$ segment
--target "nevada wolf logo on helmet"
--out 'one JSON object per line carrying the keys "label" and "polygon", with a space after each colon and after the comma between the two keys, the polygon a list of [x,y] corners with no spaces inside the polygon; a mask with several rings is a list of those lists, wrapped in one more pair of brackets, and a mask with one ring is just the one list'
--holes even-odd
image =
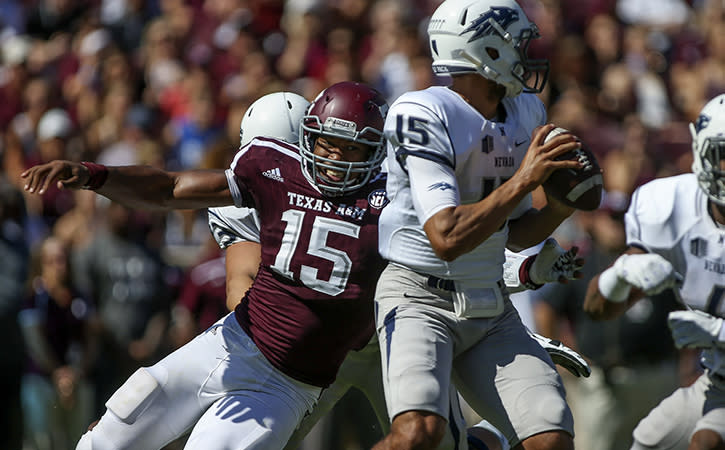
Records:
{"label": "nevada wolf logo on helmet", "polygon": [[511,8],[493,6],[486,12],[482,14],[476,19],[474,19],[471,23],[461,34],[464,34],[474,30],[474,32],[468,40],[469,43],[496,30],[502,36],[506,34],[505,30],[513,23],[518,20],[519,16],[517,11]]}

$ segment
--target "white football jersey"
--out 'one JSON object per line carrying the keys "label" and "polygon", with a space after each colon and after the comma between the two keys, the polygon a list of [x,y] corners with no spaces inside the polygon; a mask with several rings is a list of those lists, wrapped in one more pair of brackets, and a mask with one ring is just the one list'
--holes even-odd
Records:
{"label": "white football jersey", "polygon": [[[708,211],[708,198],[700,188],[694,173],[653,180],[638,188],[633,195],[631,204],[625,216],[627,243],[661,255],[673,264],[674,269],[684,277],[684,284],[677,290],[681,301],[692,309],[702,310],[714,316],[725,317],[725,227],[716,223]],[[725,373],[725,364],[725,351],[718,355],[707,349],[703,354],[705,366]]]}
{"label": "white football jersey", "polygon": [[[417,271],[449,279],[494,282],[501,279],[505,245],[508,237],[508,225],[504,226],[475,249],[451,262],[445,262],[436,256],[423,229],[425,221],[443,207],[474,203],[482,199],[513,175],[519,166],[528,148],[534,128],[546,122],[545,106],[535,95],[525,94],[502,100],[506,119],[499,122],[488,120],[448,87],[436,86],[424,90],[406,93],[397,99],[388,112],[384,130],[387,141],[388,182],[387,189],[390,203],[383,211],[379,224],[380,252],[384,258]],[[435,169],[427,174],[414,173],[413,185],[427,187],[427,192],[414,195],[411,190],[411,180],[407,168],[409,158],[421,158],[435,163],[441,170]],[[414,201],[434,192],[449,191],[451,197],[433,209],[424,210]],[[451,182],[435,186],[418,180],[435,180],[443,171],[454,172]],[[517,217],[531,207],[531,197],[527,196],[510,217]]]}
{"label": "white football jersey", "polygon": [[213,236],[221,248],[224,249],[236,243],[248,241],[260,243],[260,231],[259,218],[255,209],[251,208],[231,206],[224,207],[216,207],[208,209],[208,223]]}

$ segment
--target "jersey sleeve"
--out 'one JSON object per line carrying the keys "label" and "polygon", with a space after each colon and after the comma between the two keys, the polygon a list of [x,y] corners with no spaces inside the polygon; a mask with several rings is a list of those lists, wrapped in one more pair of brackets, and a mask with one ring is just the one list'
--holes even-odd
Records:
{"label": "jersey sleeve", "polygon": [[432,161],[439,164],[455,168],[455,157],[447,129],[433,110],[419,103],[402,101],[394,103],[388,114],[388,118],[385,123],[385,137],[391,145],[395,155],[395,161],[407,172],[407,157],[414,156]]}
{"label": "jersey sleeve", "polygon": [[425,224],[428,219],[444,208],[459,205],[460,201],[458,194],[456,178],[453,169],[447,165],[442,165],[428,159],[415,156],[407,158],[411,190],[411,194],[416,213],[421,223]]}
{"label": "jersey sleeve", "polygon": [[416,213],[421,223],[425,223],[429,218],[442,209],[451,206],[457,206],[460,202],[455,174],[455,157],[446,127],[434,111],[421,103],[413,101],[400,101],[393,104],[386,120],[385,134],[395,156],[393,164],[398,164],[398,169],[408,175],[412,198]]}
{"label": "jersey sleeve", "polygon": [[255,209],[249,208],[239,208],[232,206],[228,207],[208,208],[208,222],[212,235],[220,247],[224,249],[238,242],[260,242],[260,231],[259,219]]}
{"label": "jersey sleeve", "polygon": [[674,210],[675,189],[668,179],[658,179],[641,186],[633,193],[630,205],[625,215],[626,245],[641,248],[648,251],[652,251],[656,248],[670,248],[678,238],[676,229],[671,222]]}
{"label": "jersey sleeve", "polygon": [[626,239],[627,245],[640,247],[646,249],[642,241],[641,235],[642,233],[640,222],[637,213],[641,189],[638,189],[632,194],[630,206],[625,214],[625,223]]}
{"label": "jersey sleeve", "polygon": [[237,152],[232,161],[229,168],[225,172],[230,191],[234,202],[234,206],[238,208],[245,207],[254,208],[254,201],[243,180],[237,173],[238,168],[245,168],[250,169],[254,164],[256,159],[249,150],[255,146],[249,145]]}

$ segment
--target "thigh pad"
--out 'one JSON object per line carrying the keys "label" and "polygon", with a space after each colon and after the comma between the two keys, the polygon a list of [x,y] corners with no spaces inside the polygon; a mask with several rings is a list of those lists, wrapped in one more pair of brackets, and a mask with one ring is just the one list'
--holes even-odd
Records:
{"label": "thigh pad", "polygon": [[149,404],[153,398],[157,395],[161,388],[157,380],[144,368],[140,368],[130,376],[127,380],[110,398],[106,403],[106,407],[123,421],[128,424],[132,424]]}

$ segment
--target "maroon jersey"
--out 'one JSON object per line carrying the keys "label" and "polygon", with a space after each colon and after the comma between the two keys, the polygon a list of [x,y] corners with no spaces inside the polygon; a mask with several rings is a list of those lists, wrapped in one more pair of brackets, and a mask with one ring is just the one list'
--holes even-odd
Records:
{"label": "maroon jersey", "polygon": [[278,140],[257,138],[252,144],[237,154],[227,174],[236,201],[257,209],[260,220],[261,266],[253,285],[235,312],[241,325],[272,364],[287,375],[309,384],[325,387],[333,382],[338,369],[348,351],[363,348],[374,332],[373,304],[375,285],[384,264],[378,253],[378,218],[387,201],[385,194],[385,177],[381,175],[373,178],[366,186],[349,195],[338,197],[325,197],[305,179],[301,170],[299,153],[296,147]]}

